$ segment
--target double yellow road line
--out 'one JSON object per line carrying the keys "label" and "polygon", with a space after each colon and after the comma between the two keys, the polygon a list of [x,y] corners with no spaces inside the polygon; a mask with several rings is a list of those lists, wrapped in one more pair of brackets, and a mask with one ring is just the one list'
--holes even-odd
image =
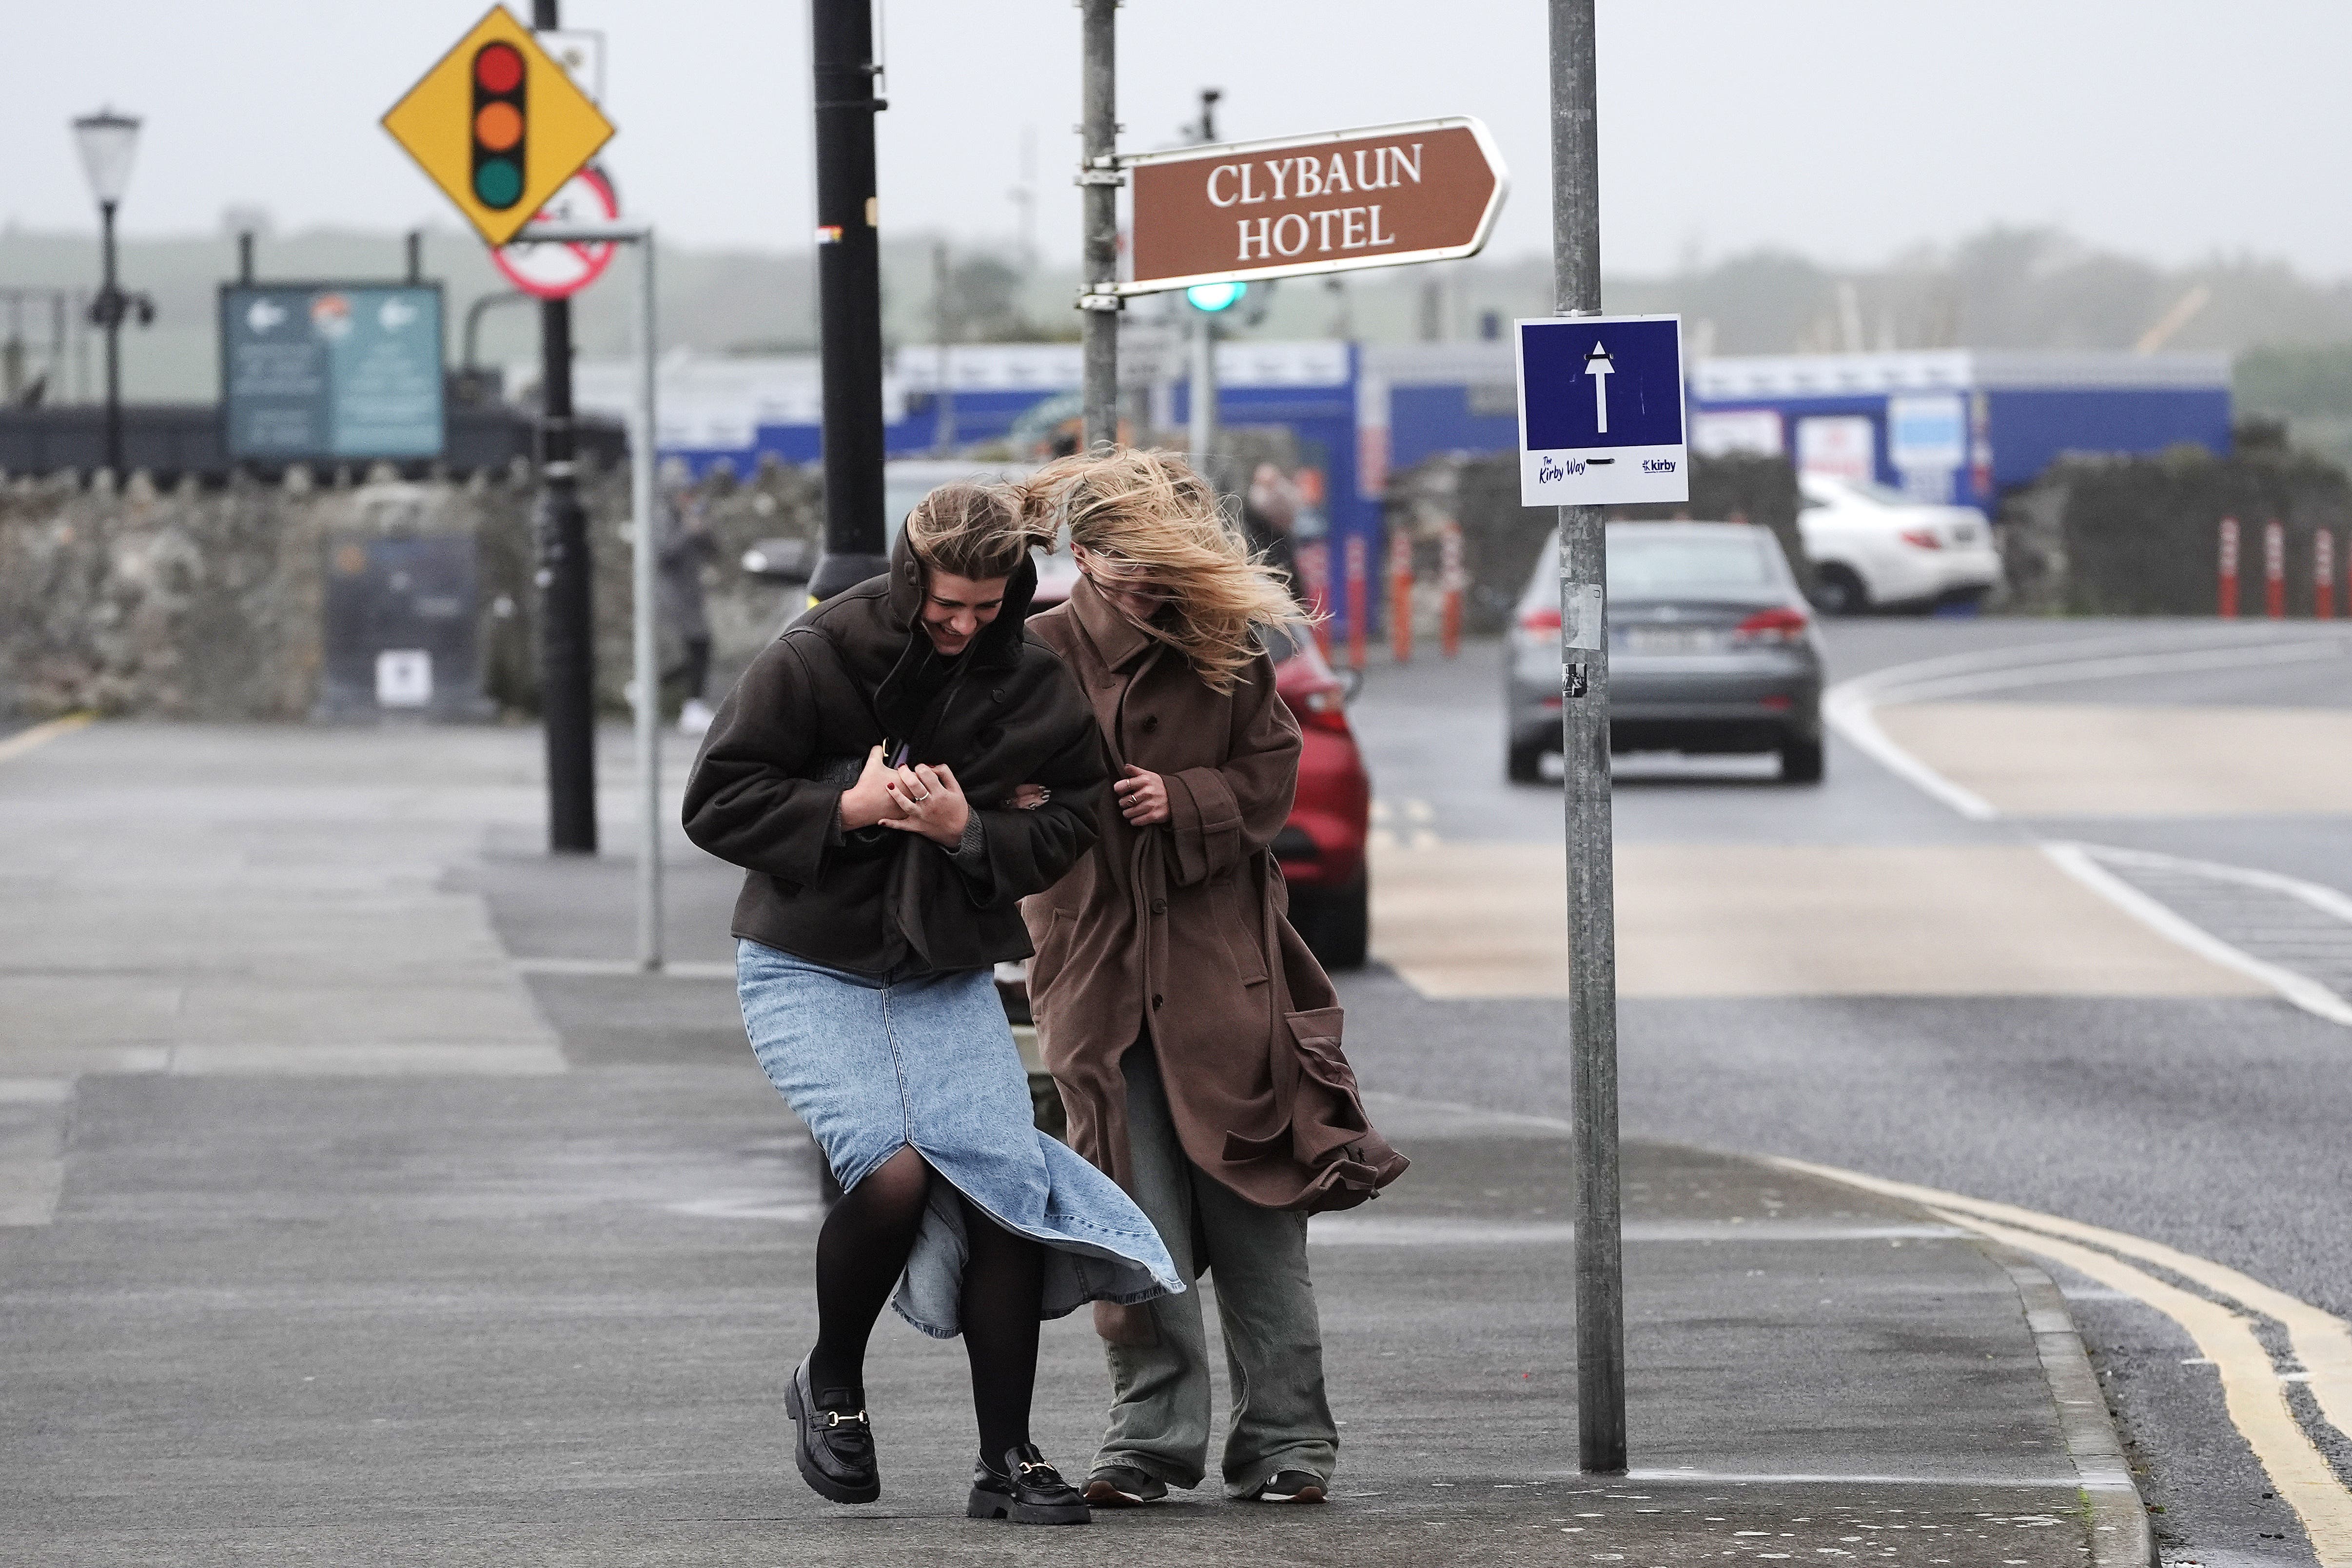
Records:
{"label": "double yellow road line", "polygon": [[[2291,1409],[2284,1392],[2290,1381],[2305,1384],[2324,1422],[2352,1439],[2352,1324],[2232,1268],[2137,1237],[2010,1205],[1783,1158],[1777,1164],[1927,1206],[1949,1223],[2014,1248],[2055,1261],[2141,1302],[2178,1322],[2219,1373],[2227,1414],[2283,1499],[2297,1511],[2321,1568],[2352,1568],[2352,1496]],[[2259,1320],[2280,1324],[2299,1370],[2280,1369],[2256,1335]],[[2124,1259],[2150,1265],[2198,1289],[2190,1289]]]}
{"label": "double yellow road line", "polygon": [[35,726],[0,740],[0,763],[5,763],[25,754],[51,741],[92,723],[95,716],[88,713],[76,713]]}

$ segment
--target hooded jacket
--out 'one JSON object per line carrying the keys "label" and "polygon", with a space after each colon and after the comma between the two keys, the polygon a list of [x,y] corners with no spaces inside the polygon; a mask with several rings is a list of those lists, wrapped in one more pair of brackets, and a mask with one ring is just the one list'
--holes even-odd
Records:
{"label": "hooded jacket", "polygon": [[[965,970],[1031,954],[1018,900],[1052,885],[1092,847],[1108,783],[1100,739],[1087,701],[1058,655],[1024,631],[1036,574],[1026,559],[1009,580],[1000,614],[941,674],[919,620],[924,593],[921,569],[902,533],[892,551],[889,572],[835,596],[802,617],[755,658],[718,710],[690,774],[682,812],[686,835],[701,848],[748,871],[733,916],[732,933],[822,965],[870,975]],[[980,825],[979,843],[955,855],[919,835],[880,826],[844,831],[839,800],[874,744],[886,742],[907,743],[911,761],[950,766]],[[1011,808],[1012,791],[1024,781],[1047,786],[1052,798],[1033,811]]]}

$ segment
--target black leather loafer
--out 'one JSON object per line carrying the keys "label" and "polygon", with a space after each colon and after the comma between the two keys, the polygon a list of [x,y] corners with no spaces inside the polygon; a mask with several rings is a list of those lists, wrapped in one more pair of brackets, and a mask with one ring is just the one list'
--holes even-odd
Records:
{"label": "black leather loafer", "polygon": [[787,1410],[796,1425],[795,1456],[798,1469],[811,1488],[832,1501],[846,1504],[872,1502],[879,1497],[878,1471],[868,1416],[865,1410],[850,1408],[856,1402],[850,1390],[826,1390],[821,1399],[810,1386],[808,1363],[804,1360],[795,1370],[786,1392]]}
{"label": "black leather loafer", "polygon": [[990,1464],[984,1456],[976,1466],[966,1516],[972,1519],[1003,1519],[1024,1524],[1084,1524],[1091,1521],[1086,1499],[1059,1475],[1034,1446],[1026,1444],[1006,1450],[1003,1470]]}

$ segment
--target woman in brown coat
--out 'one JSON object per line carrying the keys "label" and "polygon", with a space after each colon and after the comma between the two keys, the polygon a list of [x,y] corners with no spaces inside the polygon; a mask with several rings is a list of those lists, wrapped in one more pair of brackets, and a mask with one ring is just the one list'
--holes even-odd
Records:
{"label": "woman in brown coat", "polygon": [[[1339,1046],[1341,1014],[1328,980],[1286,920],[1286,890],[1269,847],[1291,808],[1301,739],[1256,632],[1299,614],[1279,581],[1255,561],[1202,480],[1175,458],[1126,451],[1058,463],[1032,480],[1032,494],[1067,523],[1082,577],[1068,603],[1029,622],[1080,679],[1111,752],[1117,808],[1104,810],[1100,842],[1057,885],[1023,904],[1035,947],[1030,990],[1045,1057],[1066,1101],[1072,1146],[1115,1177],[1153,1221],[1181,1272],[1214,1271],[1234,1395],[1222,1468],[1227,1495],[1272,1501],[1321,1501],[1336,1463],[1337,1435],[1323,1389],[1319,1331],[1305,1251],[1307,1214],[1362,1203],[1406,1164],[1370,1127]],[[1087,1492],[1097,1506],[1138,1505],[1203,1479],[1209,1441],[1211,1375],[1197,1292],[1128,1308],[1097,1304],[1115,1383],[1115,1406]]]}

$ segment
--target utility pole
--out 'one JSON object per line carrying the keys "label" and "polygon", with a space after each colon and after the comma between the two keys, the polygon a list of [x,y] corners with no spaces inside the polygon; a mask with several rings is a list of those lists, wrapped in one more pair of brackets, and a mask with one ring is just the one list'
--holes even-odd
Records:
{"label": "utility pole", "polygon": [[950,370],[950,348],[953,333],[950,250],[945,239],[934,245],[934,299],[937,379],[934,453],[942,458],[951,456],[957,441],[956,412]]}
{"label": "utility pole", "polygon": [[814,603],[887,571],[883,481],[884,443],[875,115],[887,105],[873,91],[879,68],[874,62],[870,0],[813,0],[814,112],[823,401],[824,549],[808,589]]}
{"label": "utility pole", "polygon": [[[1215,313],[1196,309],[1193,313],[1189,392],[1188,459],[1192,469],[1215,488],[1216,481],[1210,469],[1214,448],[1218,407],[1216,353],[1218,318]],[[1215,142],[1214,109],[1223,93],[1218,88],[1200,89],[1200,120],[1192,129],[1199,144]]]}
{"label": "utility pole", "polygon": [[[1559,508],[1570,1004],[1570,1078],[1577,1177],[1575,1245],[1580,1468],[1591,1474],[1622,1474],[1627,1468],[1619,1136],[1605,533],[1601,508]],[[1601,310],[1594,0],[1549,0],[1556,311],[1562,316],[1597,315]],[[1586,605],[1600,606],[1599,626],[1587,628]]]}
{"label": "utility pole", "polygon": [[1118,280],[1117,188],[1125,182],[1117,162],[1115,53],[1117,0],[1079,0],[1082,16],[1082,164],[1076,178],[1084,192],[1081,310],[1083,313],[1083,445],[1087,452],[1113,446],[1118,440],[1118,314],[1123,300],[1110,290]]}
{"label": "utility pole", "polygon": [[1189,401],[1188,459],[1194,471],[1215,485],[1210,468],[1215,440],[1218,395],[1216,374],[1217,315],[1194,309],[1192,332]]}
{"label": "utility pole", "polygon": [[[541,453],[542,480],[535,521],[540,560],[542,689],[549,795],[549,841],[551,853],[595,854],[598,847],[595,773],[595,689],[592,555],[587,520],[576,485],[571,301],[554,299],[541,303],[542,395]],[[533,0],[533,29],[546,32],[560,27],[559,0]],[[650,451],[631,453],[633,464],[653,462]],[[656,701],[657,693],[639,691],[639,702]]]}

